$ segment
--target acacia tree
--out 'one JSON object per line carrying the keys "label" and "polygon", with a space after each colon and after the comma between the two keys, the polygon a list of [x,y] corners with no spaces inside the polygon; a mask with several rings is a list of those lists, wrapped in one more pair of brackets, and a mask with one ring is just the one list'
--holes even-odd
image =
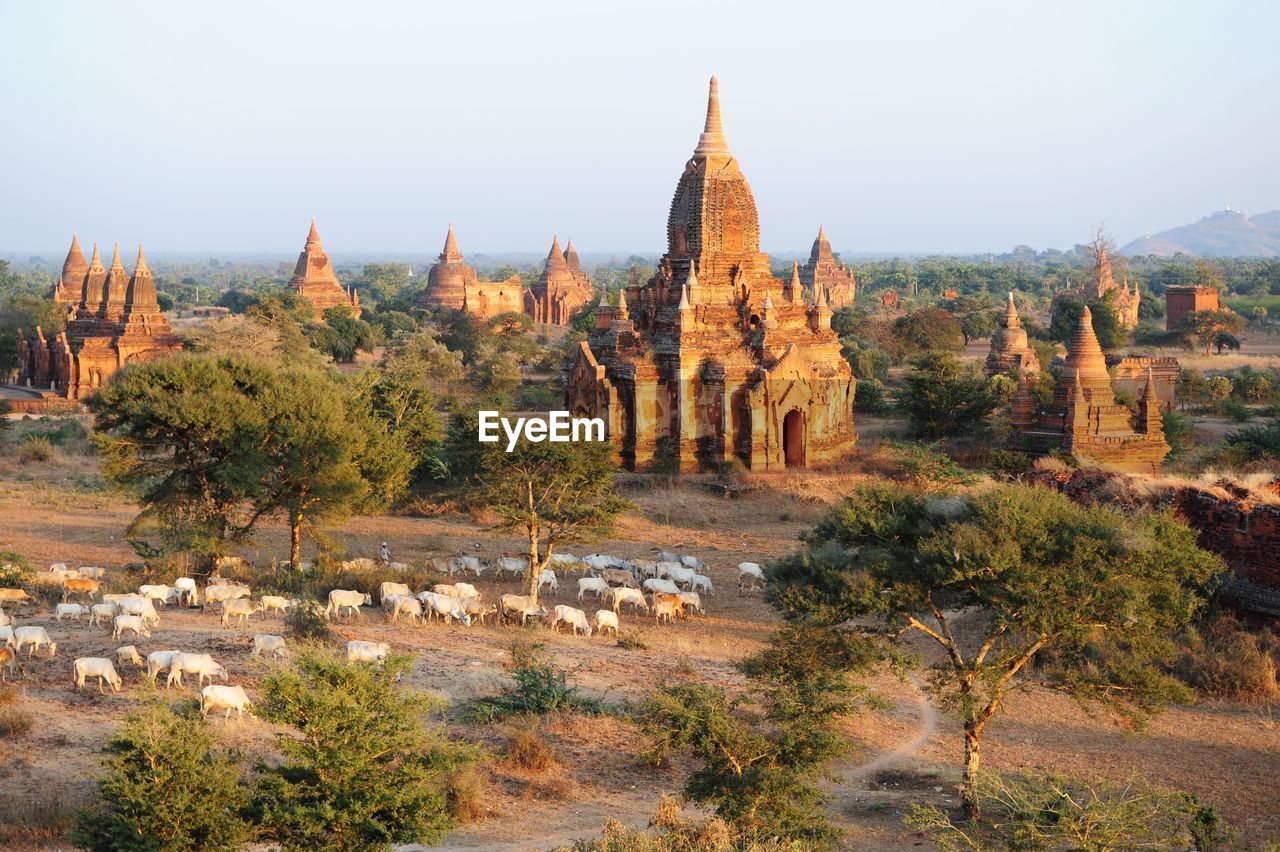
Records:
{"label": "acacia tree", "polygon": [[878,486],[860,490],[804,537],[804,549],[770,568],[770,599],[789,620],[833,625],[874,617],[870,631],[891,645],[914,633],[929,638],[943,652],[943,659],[930,667],[929,687],[960,718],[964,740],[964,805],[971,818],[978,818],[977,781],[983,732],[1012,689],[1038,682],[1110,708],[1137,722],[1166,702],[1184,699],[1188,690],[1163,671],[1177,656],[1173,637],[1203,605],[1205,588],[1222,568],[1221,560],[1197,547],[1193,533],[1166,514],[1123,515],[1100,507],[1081,508],[1053,491],[1023,486],[1007,486],[964,497],[926,497],[914,491]]}
{"label": "acacia tree", "polygon": [[1220,352],[1223,347],[1239,348],[1239,341],[1233,336],[1243,330],[1244,320],[1240,315],[1228,310],[1215,311],[1209,310],[1189,312],[1180,322],[1180,330],[1204,347],[1205,355],[1210,354],[1211,347],[1218,346]]}
{"label": "acacia tree", "polygon": [[573,443],[531,442],[522,439],[509,454],[498,449],[488,451],[483,459],[481,476],[485,502],[499,515],[501,527],[524,530],[528,541],[528,594],[537,600],[540,573],[550,562],[554,550],[558,545],[607,534],[616,516],[629,504],[614,493],[612,460],[609,445],[601,443]]}
{"label": "acacia tree", "polygon": [[997,387],[970,365],[964,365],[953,355],[943,352],[931,352],[916,358],[898,399],[899,406],[907,415],[910,433],[914,436],[932,440],[971,433],[978,429],[1001,401]]}

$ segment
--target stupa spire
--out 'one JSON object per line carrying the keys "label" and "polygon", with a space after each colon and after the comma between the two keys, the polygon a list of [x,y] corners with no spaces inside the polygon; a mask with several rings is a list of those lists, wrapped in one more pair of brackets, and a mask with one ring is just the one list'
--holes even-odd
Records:
{"label": "stupa spire", "polygon": [[317,229],[316,218],[312,217],[308,236],[306,240],[306,248],[321,248],[321,243]]}
{"label": "stupa spire", "polygon": [[114,244],[114,251],[113,260],[110,268],[114,271],[117,267],[123,270],[123,266],[121,261],[118,242]]}
{"label": "stupa spire", "polygon": [[1016,307],[1013,292],[1009,291],[1004,324],[1006,328],[1017,328],[1021,327],[1020,319]]}
{"label": "stupa spire", "polygon": [[146,262],[143,247],[140,243],[139,245],[137,259],[135,267],[135,275],[141,272],[149,273],[149,268]]}
{"label": "stupa spire", "polygon": [[455,262],[463,260],[463,256],[458,247],[453,225],[449,223],[447,235],[443,250],[441,255],[441,259],[447,262]]}
{"label": "stupa spire", "polygon": [[704,158],[711,155],[732,155],[723,131],[720,109],[717,78],[713,75],[710,79],[707,109],[704,128],[694,153],[695,158]]}
{"label": "stupa spire", "polygon": [[568,269],[568,264],[558,241],[558,235],[553,235],[553,242],[547,258],[546,265],[547,271]]}
{"label": "stupa spire", "polygon": [[102,267],[102,266],[98,244],[95,242],[93,246],[90,266]]}

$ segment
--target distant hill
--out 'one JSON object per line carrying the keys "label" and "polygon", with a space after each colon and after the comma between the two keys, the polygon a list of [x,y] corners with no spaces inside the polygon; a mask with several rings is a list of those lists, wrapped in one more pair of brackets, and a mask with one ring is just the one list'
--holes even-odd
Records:
{"label": "distant hill", "polygon": [[1197,222],[1139,238],[1121,248],[1124,255],[1160,255],[1169,256],[1179,253],[1196,256],[1280,256],[1280,210],[1263,213],[1250,217],[1238,211],[1228,209],[1211,214]]}

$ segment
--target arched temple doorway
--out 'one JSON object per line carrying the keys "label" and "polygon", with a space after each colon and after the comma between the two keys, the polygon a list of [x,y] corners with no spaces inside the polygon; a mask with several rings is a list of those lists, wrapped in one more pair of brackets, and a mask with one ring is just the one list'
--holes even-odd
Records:
{"label": "arched temple doorway", "polygon": [[783,420],[783,443],[784,459],[786,467],[805,467],[805,433],[804,414],[798,409],[792,409],[785,416]]}

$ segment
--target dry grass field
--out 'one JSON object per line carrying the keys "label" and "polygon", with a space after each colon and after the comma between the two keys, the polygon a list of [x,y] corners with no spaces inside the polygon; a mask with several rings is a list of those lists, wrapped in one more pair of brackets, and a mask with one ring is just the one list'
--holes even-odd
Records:
{"label": "dry grass field", "polygon": [[[733,663],[763,647],[775,617],[758,597],[739,597],[732,586],[737,561],[767,561],[794,546],[796,537],[862,477],[849,473],[755,480],[761,487],[731,501],[689,482],[673,487],[628,487],[625,495],[637,505],[610,539],[577,549],[644,558],[660,548],[695,553],[705,558],[720,593],[708,599],[707,614],[666,628],[624,612],[622,633],[645,647],[622,648],[613,638],[559,636],[541,628],[388,625],[377,611],[339,627],[335,642],[344,637],[383,641],[417,656],[408,685],[438,693],[452,704],[498,691],[509,644],[517,637],[542,643],[584,692],[612,701],[634,697],[674,673],[734,687],[743,683]],[[1167,711],[1143,733],[1127,731],[1105,716],[1090,716],[1062,696],[1033,689],[1016,694],[990,728],[985,753],[987,766],[1007,771],[1054,772],[1121,780],[1136,772],[1162,784],[1193,792],[1222,809],[1247,849],[1280,837],[1280,817],[1272,785],[1280,752],[1280,729],[1265,706],[1205,702]],[[104,628],[55,623],[46,606],[20,622],[46,626],[59,645],[55,660],[34,660],[9,697],[35,715],[35,729],[24,737],[0,738],[4,796],[0,797],[0,849],[68,848],[62,834],[75,808],[90,800],[98,747],[129,710],[153,692],[137,669],[126,670],[121,694],[72,691],[71,661],[82,655],[109,656],[117,645]],[[634,759],[642,741],[636,728],[618,719],[566,717],[545,721],[540,732],[554,753],[554,763],[539,772],[515,768],[500,759],[484,770],[483,819],[458,828],[444,844],[449,848],[530,850],[597,833],[606,815],[643,826],[664,794],[679,792],[686,766],[646,766]],[[922,841],[901,827],[901,813],[910,801],[954,802],[961,754],[958,725],[932,708],[914,683],[884,675],[874,681],[891,708],[855,716],[846,723],[852,747],[836,769],[830,809],[850,849],[911,849]],[[53,562],[114,567],[135,558],[121,537],[134,508],[102,486],[88,457],[60,455],[41,463],[0,462],[0,550],[16,550],[41,569]],[[398,559],[412,563],[479,544],[483,555],[517,547],[518,542],[461,515],[432,518],[357,517],[334,534],[351,555],[373,556],[380,541],[389,540]],[[168,607],[151,639],[136,642],[142,653],[169,647],[212,653],[251,694],[272,664],[247,657],[251,633],[283,631],[279,616],[255,616],[249,629],[222,629],[215,614]],[[275,729],[258,719],[210,719],[221,740],[253,757],[270,755]],[[451,734],[501,750],[510,728],[461,723],[454,712],[447,721]],[[284,530],[268,525],[246,555],[261,563],[286,552]],[[515,587],[481,582],[486,597]],[[194,699],[191,685],[163,697]],[[567,584],[552,602],[569,599]]]}

